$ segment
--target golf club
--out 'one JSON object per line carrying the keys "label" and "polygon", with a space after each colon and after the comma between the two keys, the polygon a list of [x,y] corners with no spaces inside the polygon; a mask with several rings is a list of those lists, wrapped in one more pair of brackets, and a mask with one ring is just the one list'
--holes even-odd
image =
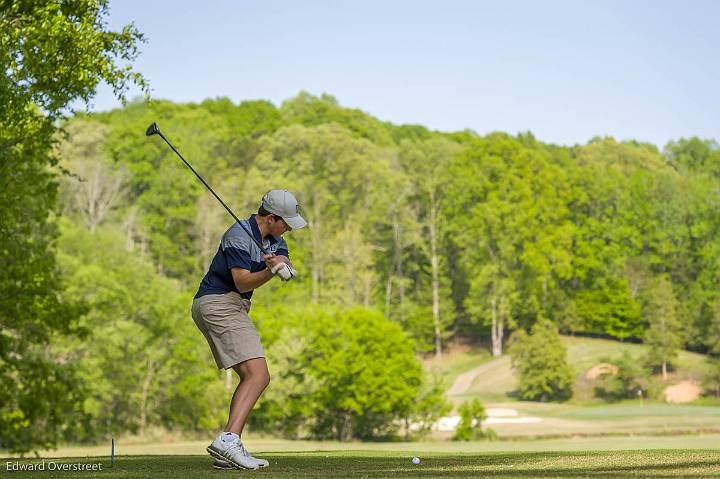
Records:
{"label": "golf club", "polygon": [[146,130],[146,136],[152,136],[156,134],[160,136],[180,158],[185,164],[207,188],[215,197],[255,243],[265,255],[270,254],[255,237],[250,231],[249,232],[233,212],[214,191],[210,186],[197,172],[184,158],[180,153],[167,139],[160,130],[157,123],[153,122]]}

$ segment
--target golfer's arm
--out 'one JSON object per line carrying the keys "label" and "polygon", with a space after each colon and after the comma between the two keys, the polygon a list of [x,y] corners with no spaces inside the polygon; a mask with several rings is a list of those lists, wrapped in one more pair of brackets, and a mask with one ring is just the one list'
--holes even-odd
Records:
{"label": "golfer's arm", "polygon": [[274,275],[267,269],[253,273],[245,269],[239,268],[232,268],[231,271],[234,282],[239,292],[241,293],[254,290],[261,286],[271,279]]}

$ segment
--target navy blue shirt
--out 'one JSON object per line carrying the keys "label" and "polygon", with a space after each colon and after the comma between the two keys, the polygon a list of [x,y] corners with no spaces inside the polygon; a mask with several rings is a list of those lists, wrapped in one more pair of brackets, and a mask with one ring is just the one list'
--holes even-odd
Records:
{"label": "navy blue shirt", "polygon": [[[252,273],[264,270],[266,265],[263,259],[263,253],[247,233],[239,224],[235,223],[223,235],[218,249],[206,274],[202,279],[195,299],[209,294],[224,294],[230,292],[237,292],[244,298],[250,300],[254,291],[239,292],[232,277],[231,268],[239,268],[246,269]],[[263,246],[269,253],[289,257],[288,246],[282,237],[276,238],[270,235],[262,242]],[[252,233],[256,240],[261,241],[260,231],[254,214],[249,218],[240,222]]]}

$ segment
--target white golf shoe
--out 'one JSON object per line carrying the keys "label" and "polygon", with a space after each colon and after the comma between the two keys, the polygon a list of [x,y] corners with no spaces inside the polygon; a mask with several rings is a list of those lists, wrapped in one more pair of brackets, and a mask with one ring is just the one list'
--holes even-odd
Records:
{"label": "white golf shoe", "polygon": [[207,448],[208,453],[214,457],[227,463],[237,469],[246,469],[253,470],[259,467],[258,462],[248,453],[239,439],[230,441],[224,440],[222,435],[216,438]]}
{"label": "white golf shoe", "polygon": [[[214,469],[224,470],[228,470],[235,469],[231,464],[224,460],[219,459],[215,459],[213,465]],[[265,459],[250,456],[255,460],[258,465],[258,468],[263,468],[269,466],[269,462]]]}

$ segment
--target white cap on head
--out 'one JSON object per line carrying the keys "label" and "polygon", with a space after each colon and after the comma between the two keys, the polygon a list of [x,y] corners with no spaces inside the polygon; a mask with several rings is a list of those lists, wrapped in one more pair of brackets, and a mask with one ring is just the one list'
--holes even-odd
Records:
{"label": "white cap on head", "polygon": [[270,191],[263,196],[262,201],[262,207],[268,212],[281,217],[292,229],[300,229],[306,226],[306,220],[299,215],[300,206],[293,194],[286,190],[275,189]]}

